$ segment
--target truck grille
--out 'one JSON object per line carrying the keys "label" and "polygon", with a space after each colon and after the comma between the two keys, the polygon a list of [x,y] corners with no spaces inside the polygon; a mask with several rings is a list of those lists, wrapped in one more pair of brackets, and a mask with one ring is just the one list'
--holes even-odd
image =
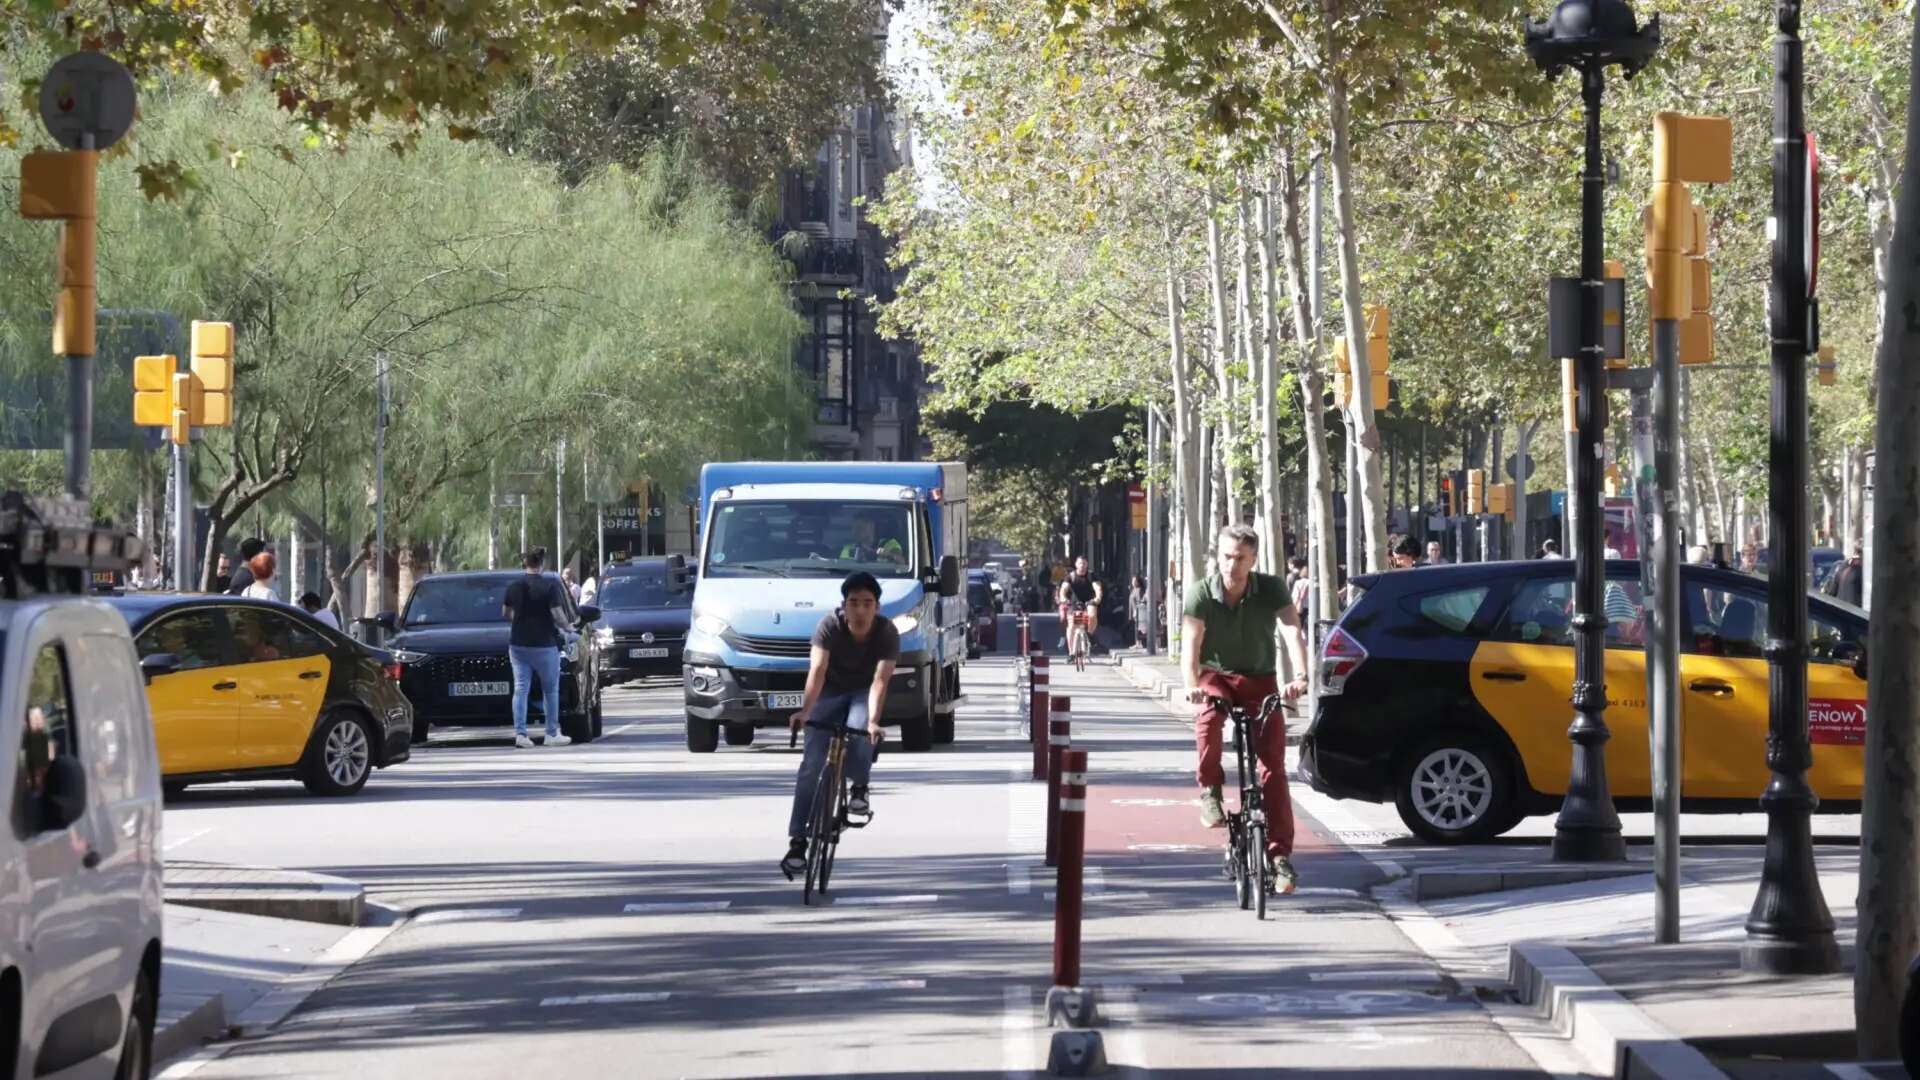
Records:
{"label": "truck grille", "polygon": [[810,656],[811,638],[779,638],[750,636],[730,631],[722,637],[737,650],[763,655],[794,658],[806,658]]}

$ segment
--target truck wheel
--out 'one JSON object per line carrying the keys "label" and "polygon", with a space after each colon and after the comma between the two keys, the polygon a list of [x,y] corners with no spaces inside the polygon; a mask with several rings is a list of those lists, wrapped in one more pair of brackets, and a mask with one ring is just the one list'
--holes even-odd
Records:
{"label": "truck wheel", "polygon": [[751,745],[754,739],[755,731],[751,725],[737,724],[728,724],[725,730],[725,740],[728,746],[741,747]]}
{"label": "truck wheel", "polygon": [[688,750],[693,753],[702,754],[715,752],[719,742],[719,726],[717,722],[704,720],[688,714],[686,718],[686,740]]}
{"label": "truck wheel", "polygon": [[901,720],[900,728],[901,745],[906,752],[924,752],[930,749],[932,742],[932,731],[929,717],[923,716]]}

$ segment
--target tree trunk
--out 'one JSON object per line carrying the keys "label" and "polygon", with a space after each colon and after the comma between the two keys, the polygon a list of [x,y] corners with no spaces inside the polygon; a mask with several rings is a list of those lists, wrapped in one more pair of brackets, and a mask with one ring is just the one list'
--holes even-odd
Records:
{"label": "tree trunk", "polygon": [[[1325,386],[1313,328],[1320,314],[1313,310],[1306,274],[1305,244],[1299,202],[1299,180],[1290,151],[1282,156],[1281,229],[1289,302],[1293,315],[1307,462],[1305,489],[1309,534],[1305,547],[1315,590],[1315,621],[1326,619],[1337,610],[1337,565],[1332,498],[1333,483],[1324,405]],[[1316,641],[1310,629],[1309,643]]]}
{"label": "tree trunk", "polygon": [[1845,532],[1847,546],[1844,550],[1850,554],[1856,545],[1863,541],[1868,525],[1864,518],[1865,503],[1864,496],[1866,465],[1864,448],[1850,444],[1844,460],[1848,479],[1846,487]]}
{"label": "tree trunk", "polygon": [[1175,480],[1178,497],[1178,528],[1182,582],[1189,587],[1201,577],[1207,463],[1196,426],[1197,414],[1192,400],[1191,365],[1185,342],[1181,293],[1172,238],[1169,230],[1165,280],[1169,341],[1169,360],[1173,399],[1172,418]]}
{"label": "tree trunk", "polygon": [[[1330,161],[1338,239],[1341,288],[1353,390],[1349,414],[1357,439],[1359,462],[1359,488],[1365,539],[1363,551],[1367,571],[1379,572],[1385,568],[1385,522],[1379,449],[1367,349],[1359,259],[1347,81],[1341,65],[1328,54],[1326,73],[1331,148]],[[1331,0],[1323,10],[1330,25],[1339,15],[1339,0]]]}
{"label": "tree trunk", "polygon": [[1285,561],[1284,542],[1285,534],[1280,493],[1278,415],[1278,376],[1273,183],[1270,177],[1257,202],[1260,319],[1259,374],[1260,463],[1261,471],[1258,512],[1262,533],[1263,564],[1269,573],[1282,573]]}
{"label": "tree trunk", "polygon": [[1234,439],[1233,408],[1236,395],[1230,370],[1233,336],[1230,331],[1224,262],[1216,197],[1210,184],[1205,197],[1208,284],[1211,302],[1212,334],[1212,354],[1219,405],[1212,427],[1215,433],[1214,448],[1219,471],[1213,519],[1218,524],[1226,523],[1233,518],[1232,503],[1237,497],[1239,483],[1232,457]]}
{"label": "tree trunk", "polygon": [[[1920,594],[1906,578],[1920,558],[1920,380],[1913,375],[1920,360],[1920,187],[1910,181],[1901,188],[1888,267],[1887,298],[1877,360],[1876,482],[1871,593],[1875,605],[1868,632],[1869,682],[1856,947],[1855,1008],[1858,1049],[1864,1059],[1893,1058],[1900,1052],[1899,1016],[1907,966],[1920,948],[1920,738]],[[1911,45],[1904,171],[1908,178],[1920,176],[1920,41],[1918,24]]]}

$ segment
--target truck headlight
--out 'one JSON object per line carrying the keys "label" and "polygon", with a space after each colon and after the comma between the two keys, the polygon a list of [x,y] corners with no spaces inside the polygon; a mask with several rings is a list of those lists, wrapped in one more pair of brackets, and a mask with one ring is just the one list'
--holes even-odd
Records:
{"label": "truck headlight", "polygon": [[919,627],[919,620],[917,616],[912,614],[904,614],[895,617],[891,620],[897,632],[903,636],[911,633]]}
{"label": "truck headlight", "polygon": [[729,628],[728,623],[716,616],[709,614],[702,614],[694,618],[692,624],[695,629],[707,635],[718,637],[725,633]]}

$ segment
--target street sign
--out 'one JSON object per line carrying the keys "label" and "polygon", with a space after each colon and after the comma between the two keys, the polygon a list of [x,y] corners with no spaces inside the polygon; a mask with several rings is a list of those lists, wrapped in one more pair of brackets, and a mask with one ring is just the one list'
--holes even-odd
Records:
{"label": "street sign", "polygon": [[[1522,463],[1517,455],[1510,455],[1505,459],[1504,466],[1506,475],[1511,479],[1518,481],[1522,479],[1517,470]],[[1527,455],[1523,465],[1528,476],[1533,476],[1536,472],[1535,461],[1531,455]]]}
{"label": "street sign", "polygon": [[43,123],[54,140],[70,150],[103,150],[117,143],[129,131],[135,115],[135,83],[128,69],[112,58],[96,52],[80,52],[65,57],[53,64],[40,84],[39,105]]}

